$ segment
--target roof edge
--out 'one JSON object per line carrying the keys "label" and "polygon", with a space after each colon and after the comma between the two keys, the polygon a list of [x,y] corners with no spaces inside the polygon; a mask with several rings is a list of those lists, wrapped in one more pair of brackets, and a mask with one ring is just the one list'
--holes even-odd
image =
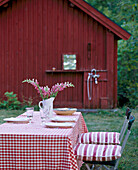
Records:
{"label": "roof edge", "polygon": [[1,6],[8,2],[9,1],[11,0],[0,0],[0,6]]}
{"label": "roof edge", "polygon": [[68,0],[71,2],[79,8],[85,12],[97,21],[103,25],[119,37],[120,39],[127,40],[130,38],[131,34],[124,29],[113,21],[106,16],[96,9],[91,5],[85,1],[83,0]]}

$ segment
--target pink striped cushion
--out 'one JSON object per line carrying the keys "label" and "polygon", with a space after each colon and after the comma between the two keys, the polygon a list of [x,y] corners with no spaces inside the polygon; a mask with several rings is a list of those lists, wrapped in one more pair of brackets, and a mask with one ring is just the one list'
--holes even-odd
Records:
{"label": "pink striped cushion", "polygon": [[74,153],[76,157],[77,160],[88,161],[110,161],[115,160],[121,157],[121,146],[119,145],[104,145],[88,144],[77,144],[77,145],[74,149]]}
{"label": "pink striped cushion", "polygon": [[82,133],[79,137],[79,143],[92,144],[113,144],[115,145],[120,144],[119,137],[120,133],[114,132],[89,132],[87,133]]}

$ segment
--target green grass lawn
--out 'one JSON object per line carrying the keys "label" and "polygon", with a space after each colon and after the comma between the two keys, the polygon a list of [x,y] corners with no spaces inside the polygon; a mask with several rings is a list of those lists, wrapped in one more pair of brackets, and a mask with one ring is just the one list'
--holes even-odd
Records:
{"label": "green grass lawn", "polygon": [[[115,131],[120,132],[122,126],[125,118],[125,109],[121,109],[116,112],[108,112],[102,111],[98,113],[83,113],[83,116],[84,118],[89,131]],[[132,113],[135,117],[136,120],[135,121],[133,126],[132,127],[131,133],[126,145],[126,146],[121,158],[118,169],[127,170],[138,170],[138,164],[137,166],[138,160],[138,114],[136,110],[133,110]],[[0,110],[0,124],[5,122],[3,120],[3,119],[9,117],[15,117],[19,115],[25,111],[21,110]],[[84,170],[85,168],[86,167],[82,166],[81,170]]]}

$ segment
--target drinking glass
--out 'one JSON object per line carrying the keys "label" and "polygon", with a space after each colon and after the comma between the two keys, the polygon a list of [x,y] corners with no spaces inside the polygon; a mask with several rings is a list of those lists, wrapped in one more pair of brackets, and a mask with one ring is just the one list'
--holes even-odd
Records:
{"label": "drinking glass", "polygon": [[45,121],[46,123],[47,113],[43,110],[45,109],[40,109],[40,113],[41,121],[41,125],[44,125]]}
{"label": "drinking glass", "polygon": [[29,107],[27,108],[26,109],[26,113],[27,117],[29,120],[29,125],[32,121],[34,109],[34,107]]}

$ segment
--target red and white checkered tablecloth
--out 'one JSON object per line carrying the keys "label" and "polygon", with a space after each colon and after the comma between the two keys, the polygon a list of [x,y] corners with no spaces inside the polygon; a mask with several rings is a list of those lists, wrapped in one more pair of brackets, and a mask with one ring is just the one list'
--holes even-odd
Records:
{"label": "red and white checkered tablecloth", "polygon": [[[0,126],[0,170],[6,169],[9,170],[19,170],[17,169],[24,170],[62,170],[74,170],[78,169],[77,162],[74,155],[73,148],[77,142],[79,133],[87,132],[87,128],[83,118],[80,112],[75,113],[71,116],[76,117],[76,122],[74,125],[74,127],[65,129],[63,128],[50,128],[42,127],[41,124],[40,116],[39,112],[34,112],[33,123],[31,124],[21,124],[5,123]],[[25,116],[24,114],[19,116]]]}

